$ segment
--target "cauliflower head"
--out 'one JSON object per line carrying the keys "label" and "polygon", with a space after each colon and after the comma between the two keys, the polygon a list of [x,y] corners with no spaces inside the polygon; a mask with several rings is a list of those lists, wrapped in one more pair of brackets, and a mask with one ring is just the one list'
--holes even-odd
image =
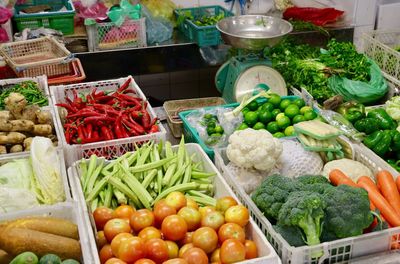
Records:
{"label": "cauliflower head", "polygon": [[272,134],[265,130],[256,130],[249,128],[244,130],[236,131],[229,137],[229,144],[226,151],[228,159],[238,167],[249,168],[254,168],[263,171],[269,171],[274,167],[282,152],[282,145],[280,141],[272,136]]}

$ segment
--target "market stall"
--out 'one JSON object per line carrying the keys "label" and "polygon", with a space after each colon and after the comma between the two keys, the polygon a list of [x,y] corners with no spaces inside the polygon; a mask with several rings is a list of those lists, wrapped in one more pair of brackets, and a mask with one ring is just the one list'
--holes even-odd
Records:
{"label": "market stall", "polygon": [[[111,7],[102,2],[92,3],[64,1],[51,3],[19,2],[15,5],[15,30],[22,31],[19,41],[4,43],[0,48],[5,64],[1,69],[0,94],[0,263],[112,264],[305,263],[368,263],[377,256],[382,259],[398,259],[400,244],[400,149],[399,40],[386,41],[378,31],[364,35],[364,50],[358,50],[351,42],[333,38],[328,27],[348,20],[343,11],[332,8],[309,8],[277,4],[273,15],[239,15],[225,6],[175,7],[168,1],[162,3],[164,12],[158,13],[160,7],[150,0],[138,4],[124,0]],[[162,106],[154,106],[149,90],[142,89],[140,77],[121,73],[118,78],[85,81],[85,67],[91,64],[89,72],[98,72],[113,54],[127,57],[135,49],[141,50],[156,43],[168,42],[177,30],[197,47],[202,57],[195,56],[197,61],[209,65],[209,52],[213,53],[215,92],[221,96],[164,101]],[[76,29],[74,15],[87,30],[88,50],[105,60],[98,63],[83,61],[92,54],[75,56],[63,43],[56,30],[67,36]],[[313,41],[316,31],[326,39]],[[299,36],[299,29],[314,32]],[[167,53],[163,57],[174,56],[180,52]],[[241,11],[245,9],[243,2],[238,0]]]}

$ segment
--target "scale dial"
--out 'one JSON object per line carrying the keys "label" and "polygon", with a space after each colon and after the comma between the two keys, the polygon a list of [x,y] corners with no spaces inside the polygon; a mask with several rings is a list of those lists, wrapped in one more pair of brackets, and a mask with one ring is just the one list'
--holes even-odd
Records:
{"label": "scale dial", "polygon": [[248,94],[253,95],[257,90],[259,91],[262,89],[269,90],[282,96],[287,96],[287,91],[286,84],[282,76],[277,71],[270,67],[263,65],[258,65],[249,68],[240,74],[237,79],[234,86],[234,96],[237,102],[240,102],[244,96]]}

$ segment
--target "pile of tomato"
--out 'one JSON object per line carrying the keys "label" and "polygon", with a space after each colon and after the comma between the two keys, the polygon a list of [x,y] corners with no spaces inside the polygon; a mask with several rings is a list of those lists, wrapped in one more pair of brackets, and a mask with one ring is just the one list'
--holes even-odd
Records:
{"label": "pile of tomato", "polygon": [[234,263],[258,257],[256,244],[250,240],[246,240],[245,226],[249,223],[249,213],[246,207],[238,204],[232,197],[228,196],[217,199],[216,206],[208,206],[200,207],[196,202],[179,192],[172,192],[164,199],[156,203],[153,210],[143,209],[136,210],[128,205],[122,205],[114,210],[103,207],[97,208],[93,213],[94,218],[97,229],[97,240],[99,248],[99,256],[102,264],[183,264]]}

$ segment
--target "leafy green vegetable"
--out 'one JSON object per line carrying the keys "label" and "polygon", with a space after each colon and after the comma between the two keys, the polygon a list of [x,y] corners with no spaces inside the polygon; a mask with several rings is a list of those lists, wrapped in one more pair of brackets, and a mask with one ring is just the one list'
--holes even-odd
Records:
{"label": "leafy green vegetable", "polygon": [[326,36],[330,36],[330,34],[324,27],[320,26],[318,26],[310,22],[303,21],[299,20],[294,20],[290,19],[289,22],[292,24],[294,31],[316,31]]}
{"label": "leafy green vegetable", "polygon": [[225,16],[224,12],[219,13],[218,15],[214,15],[208,14],[207,13],[203,15],[194,17],[191,11],[181,11],[178,16],[177,20],[177,24],[179,25],[185,21],[187,19],[192,21],[195,25],[200,26],[210,26],[215,25],[221,20],[226,17]]}
{"label": "leafy green vegetable", "polygon": [[48,100],[47,98],[39,88],[37,83],[33,81],[25,81],[20,83],[19,83],[7,88],[3,87],[0,86],[1,90],[0,97],[0,110],[5,108],[5,105],[4,100],[8,97],[10,93],[14,92],[22,94],[26,99],[28,102],[28,104],[37,104],[40,106],[47,106],[48,104]]}

